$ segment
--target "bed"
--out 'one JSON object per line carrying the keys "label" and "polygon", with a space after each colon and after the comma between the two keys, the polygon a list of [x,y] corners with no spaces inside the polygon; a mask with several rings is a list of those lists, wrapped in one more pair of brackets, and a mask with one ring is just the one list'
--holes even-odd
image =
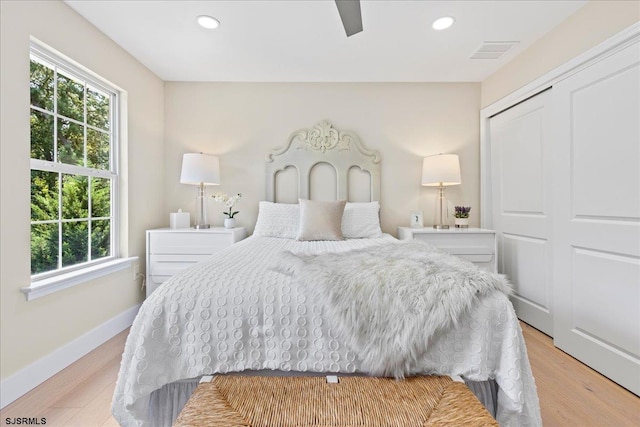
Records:
{"label": "bed", "polygon": [[[175,276],[157,289],[143,304],[133,324],[126,344],[112,406],[114,417],[124,426],[171,425],[202,375],[237,373],[257,375],[320,375],[328,373],[348,375],[388,374],[392,371],[376,369],[332,317],[325,301],[295,273],[295,262],[327,259],[340,253],[340,258],[386,251],[400,244],[392,237],[380,232],[377,209],[380,193],[380,155],[364,147],[355,133],[338,131],[327,120],[311,128],[294,132],[283,147],[268,154],[266,165],[266,201],[262,202],[254,235],[205,261]],[[462,377],[502,426],[541,425],[538,398],[518,320],[505,292],[484,293],[447,328],[435,331],[409,364],[393,372],[395,376],[440,374]],[[301,199],[322,198],[341,200],[369,199],[345,206],[341,229],[344,240],[296,240],[296,230],[302,229],[300,210],[307,206],[272,202],[286,201],[292,192]],[[444,266],[463,262],[446,258],[434,248],[429,253]],[[468,277],[474,277],[469,265],[461,265]],[[329,166],[329,174],[316,168]]]}

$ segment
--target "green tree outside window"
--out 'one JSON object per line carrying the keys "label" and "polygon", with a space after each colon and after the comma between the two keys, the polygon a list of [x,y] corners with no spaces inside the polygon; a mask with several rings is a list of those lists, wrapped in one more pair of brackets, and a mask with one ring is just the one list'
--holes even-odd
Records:
{"label": "green tree outside window", "polygon": [[113,132],[112,111],[116,96],[99,88],[92,82],[32,51],[30,64],[31,202],[31,275],[49,272],[112,256],[113,202],[115,176],[112,157]]}

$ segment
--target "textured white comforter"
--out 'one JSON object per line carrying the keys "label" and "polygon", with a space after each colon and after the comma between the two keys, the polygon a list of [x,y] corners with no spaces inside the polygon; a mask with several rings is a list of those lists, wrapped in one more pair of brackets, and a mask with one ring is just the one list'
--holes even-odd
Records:
{"label": "textured white comforter", "polygon": [[[286,250],[301,254],[344,251],[394,241],[391,236],[378,239],[358,239],[342,241],[302,242],[286,239],[252,237],[175,276],[161,286],[146,300],[134,322],[126,344],[113,402],[113,415],[124,426],[145,425],[150,393],[164,385],[182,379],[216,373],[269,369],[288,371],[303,371],[352,373],[362,371],[359,359],[346,345],[328,319],[324,318],[322,306],[286,275],[275,271],[279,253]],[[418,361],[424,374],[458,375],[477,381],[495,379],[499,385],[497,419],[502,426],[541,425],[538,400],[519,324],[511,304],[503,294],[495,293],[481,299],[473,311],[461,319],[459,326],[433,339],[426,354]]]}

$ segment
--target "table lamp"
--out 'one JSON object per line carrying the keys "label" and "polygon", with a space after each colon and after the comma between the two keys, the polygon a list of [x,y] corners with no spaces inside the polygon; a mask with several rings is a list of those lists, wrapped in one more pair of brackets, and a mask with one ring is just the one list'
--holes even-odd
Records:
{"label": "table lamp", "polygon": [[445,186],[460,185],[461,181],[460,167],[458,155],[454,154],[439,154],[426,157],[423,159],[422,186],[437,186],[439,191],[437,198],[438,207],[437,222],[433,227],[436,229],[448,229],[450,225],[444,224],[445,216],[445,208],[446,210],[446,217],[448,217],[448,206],[445,194]]}
{"label": "table lamp", "polygon": [[206,229],[211,227],[207,222],[206,211],[205,186],[220,184],[220,175],[219,160],[217,156],[210,155],[202,153],[185,153],[183,157],[180,182],[183,184],[197,185],[196,212],[196,216],[194,228],[199,229]]}

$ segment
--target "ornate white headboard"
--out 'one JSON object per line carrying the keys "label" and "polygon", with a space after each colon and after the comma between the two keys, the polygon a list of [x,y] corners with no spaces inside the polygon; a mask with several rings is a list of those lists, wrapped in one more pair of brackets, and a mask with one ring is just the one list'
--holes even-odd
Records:
{"label": "ornate white headboard", "polygon": [[369,175],[369,201],[380,201],[380,156],[377,151],[367,149],[355,133],[348,131],[340,131],[334,128],[329,120],[325,120],[309,129],[301,129],[293,133],[289,138],[285,146],[275,149],[266,156],[266,200],[276,202],[277,175],[289,168],[293,167],[297,173],[297,194],[300,199],[310,199],[311,179],[313,170],[318,166],[328,164],[335,172],[336,195],[338,200],[354,200],[349,194],[349,176],[356,169]]}

